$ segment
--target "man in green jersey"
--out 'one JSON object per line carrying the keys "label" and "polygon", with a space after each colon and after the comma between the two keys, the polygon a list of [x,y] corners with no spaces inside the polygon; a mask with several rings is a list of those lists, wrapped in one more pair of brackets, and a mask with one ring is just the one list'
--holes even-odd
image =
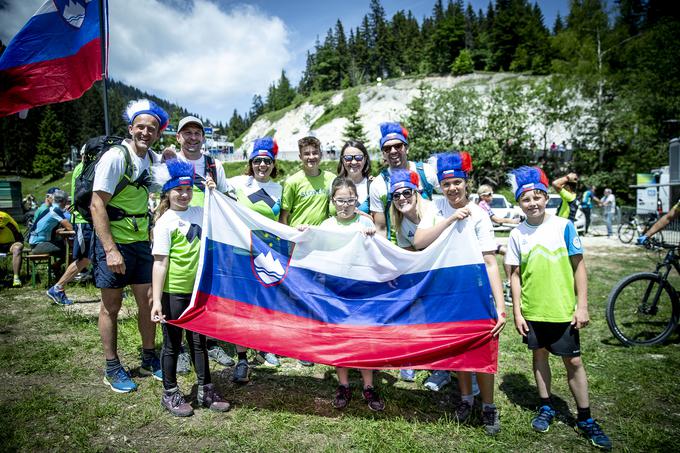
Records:
{"label": "man in green jersey", "polygon": [[557,216],[569,219],[574,223],[578,207],[578,203],[576,193],[576,184],[578,181],[578,175],[572,172],[553,181],[552,186],[561,199],[561,203],[557,212]]}
{"label": "man in green jersey", "polygon": [[[92,261],[96,286],[101,289],[101,303],[98,324],[106,361],[105,382],[114,392],[125,393],[136,390],[136,385],[121,365],[117,352],[117,318],[122,302],[124,286],[130,285],[138,307],[138,326],[142,339],[143,357],[139,372],[143,375],[151,375],[158,380],[162,380],[160,362],[155,352],[155,324],[151,319],[151,273],[153,261],[149,239],[148,188],[151,165],[161,158],[149,149],[160,137],[162,130],[168,125],[168,115],[164,110],[151,101],[143,99],[130,102],[125,112],[131,138],[124,141],[122,146],[115,146],[102,155],[95,168],[92,197],[90,208],[96,235],[90,257]],[[115,191],[123,177],[129,181],[121,191]]]}

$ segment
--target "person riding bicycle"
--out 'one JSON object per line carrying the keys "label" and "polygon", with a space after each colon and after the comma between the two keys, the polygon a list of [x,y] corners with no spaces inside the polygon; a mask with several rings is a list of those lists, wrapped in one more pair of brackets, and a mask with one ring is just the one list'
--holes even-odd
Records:
{"label": "person riding bicycle", "polygon": [[653,235],[667,227],[671,222],[680,216],[680,200],[678,200],[674,206],[663,216],[647,230],[644,234],[640,235],[637,239],[637,245],[644,245],[648,244],[649,240]]}

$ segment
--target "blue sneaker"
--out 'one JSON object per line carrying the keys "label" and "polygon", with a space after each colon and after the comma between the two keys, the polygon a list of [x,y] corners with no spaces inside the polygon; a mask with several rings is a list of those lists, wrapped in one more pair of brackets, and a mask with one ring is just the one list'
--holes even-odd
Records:
{"label": "blue sneaker", "polygon": [[58,290],[55,285],[48,289],[46,293],[49,298],[56,304],[61,305],[72,305],[73,303],[66,295],[64,290]]}
{"label": "blue sneaker", "polygon": [[412,369],[401,369],[400,371],[400,375],[401,379],[407,382],[414,382],[415,380],[416,371]]}
{"label": "blue sneaker", "polygon": [[589,439],[593,446],[606,450],[611,450],[612,446],[611,440],[606,436],[597,422],[591,418],[587,419],[587,420],[577,423],[575,427],[576,432]]}
{"label": "blue sneaker", "polygon": [[546,405],[539,408],[537,416],[532,419],[531,425],[534,430],[538,432],[548,432],[551,423],[555,416],[555,410],[551,407]]}
{"label": "blue sneaker", "polygon": [[159,381],[163,381],[161,365],[159,359],[156,355],[152,360],[146,361],[143,360],[139,370],[139,374],[143,376],[151,376],[155,379]]}
{"label": "blue sneaker", "polygon": [[423,384],[426,389],[437,392],[451,382],[450,372],[445,370],[434,370],[430,375]]}
{"label": "blue sneaker", "polygon": [[136,390],[137,386],[132,380],[126,370],[121,367],[119,367],[117,371],[112,374],[105,374],[103,381],[105,384],[109,385],[111,389],[115,392],[120,393],[128,393]]}

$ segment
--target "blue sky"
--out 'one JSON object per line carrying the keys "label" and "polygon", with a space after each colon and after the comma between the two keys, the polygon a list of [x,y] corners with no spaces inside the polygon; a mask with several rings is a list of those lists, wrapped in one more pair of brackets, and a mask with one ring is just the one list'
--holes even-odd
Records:
{"label": "blue sky", "polygon": [[[323,41],[328,29],[340,18],[347,31],[358,26],[363,16],[368,13],[369,0],[188,0],[109,0],[110,44],[109,73],[111,77],[180,104],[191,111],[215,121],[227,121],[236,107],[241,114],[249,110],[253,94],[265,94],[269,85],[279,78],[282,68],[296,84],[304,68],[307,51],[313,48],[317,36]],[[4,0],[4,9],[0,10],[0,40],[7,44],[45,0]],[[435,0],[381,0],[388,19],[398,10],[411,10],[418,20],[431,15]],[[546,26],[551,27],[558,12],[564,17],[568,12],[568,0],[543,0],[538,2],[543,12]],[[469,0],[476,11],[487,8],[488,0]]]}

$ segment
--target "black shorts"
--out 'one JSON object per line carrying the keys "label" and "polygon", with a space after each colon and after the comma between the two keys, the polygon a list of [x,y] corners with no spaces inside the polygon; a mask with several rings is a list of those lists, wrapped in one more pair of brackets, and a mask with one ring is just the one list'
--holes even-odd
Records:
{"label": "black shorts", "polygon": [[78,223],[73,225],[76,233],[74,239],[72,257],[75,262],[83,258],[90,258],[90,250],[93,238],[93,228],[91,224],[87,223]]}
{"label": "black shorts", "polygon": [[116,244],[124,259],[126,270],[125,274],[113,273],[109,268],[106,261],[106,254],[99,239],[95,235],[94,246],[90,255],[94,272],[95,284],[96,288],[122,288],[128,285],[145,284],[150,284],[151,280],[153,263],[153,258],[149,241],[141,241],[128,244]]}
{"label": "black shorts", "polygon": [[530,350],[534,350],[544,348],[555,355],[565,357],[576,357],[581,356],[579,331],[572,326],[570,322],[560,323],[532,321],[527,321],[529,331],[526,337],[523,337],[523,342],[527,344]]}
{"label": "black shorts", "polygon": [[11,243],[0,244],[0,253],[3,253],[8,254],[11,252],[11,248],[14,244],[15,242]]}

